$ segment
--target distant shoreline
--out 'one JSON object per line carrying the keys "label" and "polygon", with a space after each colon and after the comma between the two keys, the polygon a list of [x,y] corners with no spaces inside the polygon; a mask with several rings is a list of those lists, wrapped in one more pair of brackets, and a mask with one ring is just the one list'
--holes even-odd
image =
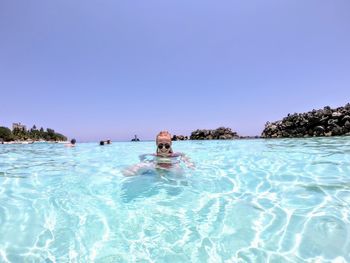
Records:
{"label": "distant shoreline", "polygon": [[[272,141],[279,140],[288,140],[293,139],[291,140],[298,139],[298,140],[311,139],[340,138],[350,137],[350,135],[339,135],[337,136],[324,137],[318,136],[305,138],[303,137],[285,138],[287,137],[271,138],[262,138],[264,137],[254,138],[251,137],[247,138],[242,138],[227,140],[215,139],[207,140],[209,139],[203,140],[194,140],[188,139],[190,140],[175,141],[178,142],[210,142],[214,141],[218,142],[239,141],[249,141],[262,140],[269,141],[274,140]],[[12,142],[8,142],[0,143],[0,145],[18,145],[39,144],[68,144],[71,142],[67,141],[37,141],[33,142],[23,141],[10,141]],[[96,144],[97,146],[98,142],[96,141],[86,141],[84,142],[79,142],[79,144]],[[112,143],[131,143],[135,143],[130,141],[126,140],[124,141],[112,141]],[[137,143],[150,142],[155,142],[155,140],[144,140]]]}
{"label": "distant shoreline", "polygon": [[43,143],[54,144],[66,144],[70,142],[68,141],[31,141],[25,140],[27,141],[21,141],[18,140],[14,141],[4,142],[0,143],[1,144],[39,144]]}

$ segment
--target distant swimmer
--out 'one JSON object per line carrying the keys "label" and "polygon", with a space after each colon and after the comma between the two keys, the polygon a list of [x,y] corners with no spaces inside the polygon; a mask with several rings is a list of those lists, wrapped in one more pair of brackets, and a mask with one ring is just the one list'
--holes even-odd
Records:
{"label": "distant swimmer", "polygon": [[111,144],[111,140],[107,139],[109,140],[104,141],[100,141],[99,145],[103,146],[103,145],[107,144]]}
{"label": "distant swimmer", "polygon": [[156,140],[157,149],[155,154],[144,154],[140,156],[141,163],[135,165],[123,171],[124,175],[128,176],[140,174],[147,171],[160,169],[165,170],[171,170],[180,168],[180,164],[183,163],[189,168],[195,168],[194,164],[185,154],[181,153],[174,153],[172,147],[172,142],[170,133],[166,131],[162,131],[157,135]]}
{"label": "distant swimmer", "polygon": [[70,143],[64,145],[67,147],[75,147],[76,145],[76,139],[71,139]]}

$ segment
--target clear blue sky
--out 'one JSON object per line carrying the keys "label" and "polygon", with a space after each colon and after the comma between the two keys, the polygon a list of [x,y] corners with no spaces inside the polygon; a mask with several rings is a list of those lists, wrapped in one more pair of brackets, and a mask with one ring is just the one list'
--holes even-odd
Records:
{"label": "clear blue sky", "polygon": [[187,134],[198,128],[216,128],[220,126],[228,126],[242,135],[260,135],[266,121],[278,120],[289,113],[302,112],[329,105],[333,107],[345,105],[350,99],[350,0],[318,0],[298,1],[276,0],[227,1],[149,0],[145,1],[87,0],[32,1],[0,0],[0,125],[9,126],[14,122],[53,128],[57,131],[82,141],[110,138],[114,140],[129,140],[137,133],[141,139],[152,139],[159,130],[166,129],[175,134]]}

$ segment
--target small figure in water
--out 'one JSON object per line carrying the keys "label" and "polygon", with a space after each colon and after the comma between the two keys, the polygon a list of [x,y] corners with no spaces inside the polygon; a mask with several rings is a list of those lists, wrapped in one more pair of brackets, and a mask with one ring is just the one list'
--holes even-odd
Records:
{"label": "small figure in water", "polygon": [[105,141],[100,141],[99,145],[102,146],[106,144],[111,144],[111,140],[109,139]]}
{"label": "small figure in water", "polygon": [[[189,168],[193,169],[195,166],[185,154],[181,153],[174,153],[172,148],[172,144],[171,137],[170,133],[166,131],[162,131],[157,135],[156,140],[157,149],[155,154],[144,154],[140,156],[140,163],[129,168],[123,171],[124,175],[128,176],[140,174],[147,171],[159,169],[173,171],[171,170],[175,170],[179,171],[181,169],[180,164],[181,161]],[[151,161],[146,158],[150,156],[153,157]]]}
{"label": "small figure in water", "polygon": [[69,147],[75,147],[76,145],[75,146],[76,142],[76,139],[71,139],[70,143],[69,143],[64,146]]}

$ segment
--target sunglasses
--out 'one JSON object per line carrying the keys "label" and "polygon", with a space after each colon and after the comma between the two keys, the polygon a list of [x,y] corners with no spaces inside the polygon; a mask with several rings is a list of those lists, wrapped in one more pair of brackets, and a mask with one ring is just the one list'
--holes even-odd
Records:
{"label": "sunglasses", "polygon": [[170,144],[166,143],[166,144],[159,143],[161,144],[158,144],[158,148],[161,149],[164,147],[167,149],[170,149],[171,145],[170,147]]}

